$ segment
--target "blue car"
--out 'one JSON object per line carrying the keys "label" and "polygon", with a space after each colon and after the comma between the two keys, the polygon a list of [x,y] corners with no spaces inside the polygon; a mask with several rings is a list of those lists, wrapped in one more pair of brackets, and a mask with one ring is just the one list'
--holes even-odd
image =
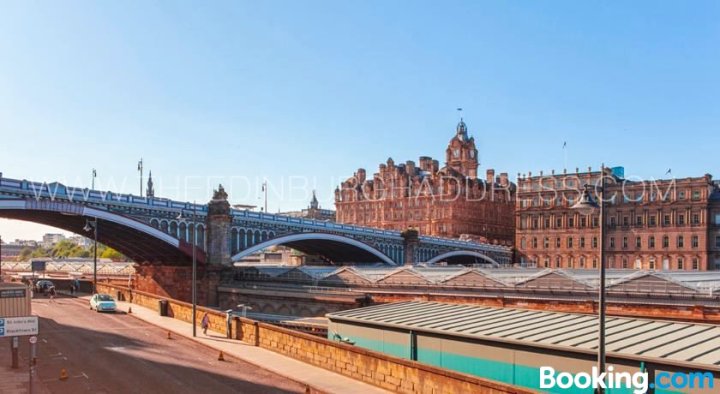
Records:
{"label": "blue car", "polygon": [[117,308],[116,302],[110,295],[104,294],[94,294],[90,300],[90,309],[99,312],[115,312]]}

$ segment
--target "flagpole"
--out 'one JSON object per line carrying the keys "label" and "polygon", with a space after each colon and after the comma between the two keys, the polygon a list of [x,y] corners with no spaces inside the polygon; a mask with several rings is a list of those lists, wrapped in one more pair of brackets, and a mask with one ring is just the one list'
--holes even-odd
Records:
{"label": "flagpole", "polygon": [[144,196],[143,195],[143,159],[141,158],[138,164],[138,169],[140,173],[140,197]]}

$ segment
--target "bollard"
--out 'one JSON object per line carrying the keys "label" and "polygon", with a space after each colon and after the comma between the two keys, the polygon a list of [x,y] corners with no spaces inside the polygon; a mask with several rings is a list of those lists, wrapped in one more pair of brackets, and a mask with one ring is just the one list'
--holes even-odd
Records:
{"label": "bollard", "polygon": [[132,308],[131,305],[128,309],[128,313],[127,311],[128,314],[132,314]]}
{"label": "bollard", "polygon": [[224,355],[222,351],[221,350],[218,356],[218,361],[225,361],[224,359]]}
{"label": "bollard", "polygon": [[66,369],[64,368],[62,368],[60,372],[60,375],[59,380],[64,381],[68,379],[68,373]]}
{"label": "bollard", "polygon": [[171,333],[169,330],[167,333],[167,339],[172,339],[171,334]]}

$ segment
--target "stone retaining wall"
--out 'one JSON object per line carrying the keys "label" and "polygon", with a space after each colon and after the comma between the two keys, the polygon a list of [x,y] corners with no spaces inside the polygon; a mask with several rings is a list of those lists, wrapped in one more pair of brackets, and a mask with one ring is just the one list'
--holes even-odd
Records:
{"label": "stone retaining wall", "polygon": [[[509,393],[528,394],[532,391],[404,359],[306,334],[245,318],[234,318],[232,324],[232,337],[252,345],[261,347],[310,364],[398,393],[429,394],[480,393],[496,394]],[[117,286],[108,284],[98,284],[98,290],[114,295],[121,294],[127,301],[159,311],[158,300],[168,299],[170,316],[187,322],[191,321],[191,304]],[[198,306],[198,320],[206,311],[210,317],[212,331],[225,332],[225,313]]]}

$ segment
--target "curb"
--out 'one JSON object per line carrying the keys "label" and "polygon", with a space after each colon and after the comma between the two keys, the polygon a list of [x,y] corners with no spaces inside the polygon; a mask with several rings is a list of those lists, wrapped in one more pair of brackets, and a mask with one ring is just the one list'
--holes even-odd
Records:
{"label": "curb", "polygon": [[[228,357],[236,359],[247,363],[266,370],[276,374],[310,389],[310,391],[305,393],[324,394],[332,394],[305,382],[301,381],[294,377],[289,376],[279,372],[269,370],[264,366],[249,360],[240,358],[226,352],[225,349],[202,342],[175,330],[164,327],[151,321],[145,320],[134,313],[126,315],[142,321],[146,323],[170,332],[183,338],[189,340],[213,350],[219,351],[225,353]],[[173,319],[173,318],[167,317]]]}

